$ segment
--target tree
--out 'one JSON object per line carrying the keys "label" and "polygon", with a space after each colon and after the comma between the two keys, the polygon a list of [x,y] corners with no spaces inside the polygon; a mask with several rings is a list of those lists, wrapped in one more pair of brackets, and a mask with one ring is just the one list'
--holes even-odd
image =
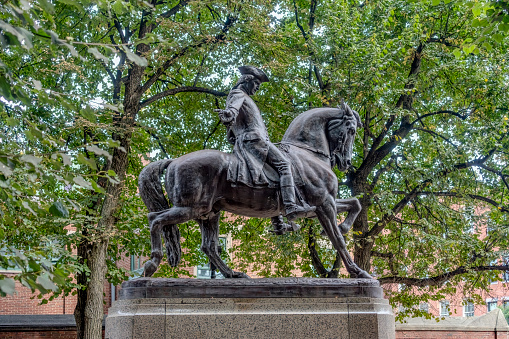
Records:
{"label": "tree", "polygon": [[[58,280],[62,272],[43,264],[25,271],[33,282],[43,275],[63,287],[55,293],[67,293],[77,285],[79,302],[75,313],[80,338],[97,338],[100,334],[104,276],[117,281],[125,278],[125,273],[114,268],[114,260],[127,249],[139,253],[148,251],[148,233],[142,205],[136,194],[136,179],[143,158],[175,157],[201,148],[229,149],[223,128],[212,109],[223,107],[225,96],[237,76],[235,66],[245,64],[263,65],[272,81],[264,85],[257,98],[273,141],[280,139],[293,116],[310,107],[337,105],[342,97],[360,113],[366,126],[357,140],[352,170],[340,177],[343,197],[358,196],[364,209],[355,224],[350,244],[357,264],[374,272],[383,284],[399,283],[409,287],[391,295],[392,302],[414,305],[424,298],[438,298],[461,280],[467,281],[467,287],[480,287],[499,270],[509,267],[489,264],[507,248],[507,115],[507,70],[501,66],[507,61],[507,37],[503,19],[494,23],[490,33],[474,22],[492,14],[478,11],[474,2],[410,2],[358,3],[347,1],[121,1],[39,1],[2,3],[1,34],[4,50],[0,53],[2,110],[1,193],[8,196],[9,203],[2,207],[2,227],[10,244],[17,238],[29,239],[28,233],[51,234],[64,244],[63,248],[78,247],[77,258],[59,251],[60,269],[78,272],[76,285]],[[266,233],[267,221],[252,219],[239,228],[232,222],[224,222],[221,228],[243,242],[234,251],[240,266],[251,265],[265,275],[288,275],[297,267],[310,276],[337,276],[339,262],[314,222],[306,222],[301,232],[278,237]],[[186,248],[198,249],[199,234],[193,222],[182,226]],[[477,226],[488,218],[492,230],[485,239],[468,232],[471,225]],[[27,254],[41,241],[34,236],[22,249]],[[184,260],[191,264],[201,259],[200,254],[184,253]],[[412,286],[430,286],[421,296],[411,292]],[[174,275],[180,271],[163,267],[159,274]],[[63,227],[71,223],[77,232],[69,235]],[[476,40],[485,37],[489,38],[489,48]],[[32,186],[20,185],[21,180],[31,180]],[[45,227],[19,227],[43,223]],[[267,241],[272,242],[273,251],[267,251]],[[476,206],[483,206],[482,215],[476,212]],[[30,268],[30,260],[18,263]],[[8,258],[21,258],[15,253]]]}

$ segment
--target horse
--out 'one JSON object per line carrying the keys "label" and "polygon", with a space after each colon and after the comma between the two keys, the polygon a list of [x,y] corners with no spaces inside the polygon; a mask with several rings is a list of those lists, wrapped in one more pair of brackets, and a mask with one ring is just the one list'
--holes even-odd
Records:
{"label": "horse", "polygon": [[[220,211],[224,211],[247,217],[272,218],[282,214],[283,208],[278,187],[252,187],[241,184],[233,184],[227,181],[227,174],[230,162],[235,155],[215,150],[199,150],[174,159],[164,159],[149,164],[139,174],[139,193],[149,211],[148,217],[151,237],[151,257],[144,265],[144,276],[149,277],[156,271],[163,257],[161,234],[164,234],[168,263],[175,268],[178,264],[181,256],[179,224],[194,220],[198,222],[202,236],[201,249],[225,278],[249,278],[245,273],[234,271],[223,262],[218,252]],[[373,279],[370,275],[355,264],[348,253],[343,235],[348,232],[361,209],[360,203],[356,198],[336,199],[338,192],[338,180],[331,168],[335,165],[342,171],[346,171],[351,165],[353,143],[357,128],[363,127],[358,113],[343,102],[336,108],[327,107],[311,109],[298,115],[290,124],[280,143],[280,148],[292,163],[294,171],[299,173],[301,180],[297,182],[298,191],[303,201],[316,209],[309,217],[317,218],[334,247],[340,255],[350,276],[355,278]],[[171,208],[162,190],[161,177],[166,171],[164,184],[168,198],[172,203]],[[348,212],[344,221],[338,226],[336,217],[339,212]]]}

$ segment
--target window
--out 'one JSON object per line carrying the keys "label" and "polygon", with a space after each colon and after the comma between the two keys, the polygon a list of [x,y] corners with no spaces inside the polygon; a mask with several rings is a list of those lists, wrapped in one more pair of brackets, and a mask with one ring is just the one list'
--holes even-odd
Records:
{"label": "window", "polygon": [[[497,278],[489,278],[488,280],[490,284],[497,284],[498,282],[499,281],[495,279]],[[498,265],[498,261],[496,260],[494,260],[490,262],[490,266],[494,266]]]}
{"label": "window", "polygon": [[[218,279],[224,279],[224,276],[219,272],[215,272],[217,271],[212,272],[210,268],[210,263],[203,263],[199,265],[198,264],[196,271],[196,277],[200,279],[209,279],[213,278]],[[227,237],[225,236],[221,236],[219,237],[220,247],[220,255],[226,253],[227,253]]]}
{"label": "window", "polygon": [[429,313],[429,304],[425,302],[426,303],[420,303],[419,308],[420,311],[427,313]]}
{"label": "window", "polygon": [[450,302],[447,300],[445,300],[440,302],[440,316],[449,316],[450,306]]}
{"label": "window", "polygon": [[[509,282],[509,271],[504,271],[503,276],[504,282]],[[503,258],[504,263],[502,263],[506,266],[509,266],[509,256],[507,256]]]}
{"label": "window", "polygon": [[138,271],[139,269],[143,269],[143,267],[141,264],[141,258],[140,256],[132,255],[130,257],[130,270],[133,271]]}
{"label": "window", "polygon": [[490,312],[496,309],[497,307],[497,300],[493,300],[491,301],[487,301],[487,312]]}
{"label": "window", "polygon": [[473,317],[474,315],[474,304],[470,301],[466,301],[466,303],[463,307],[463,316],[466,317]]}

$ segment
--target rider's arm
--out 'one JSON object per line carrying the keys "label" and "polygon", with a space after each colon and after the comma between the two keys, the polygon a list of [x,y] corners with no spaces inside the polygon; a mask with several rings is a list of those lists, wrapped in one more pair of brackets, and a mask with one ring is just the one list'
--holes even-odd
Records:
{"label": "rider's arm", "polygon": [[245,99],[245,93],[240,90],[233,90],[230,94],[227,101],[226,105],[226,109],[219,112],[219,116],[222,122],[226,124],[230,124],[230,123],[234,122]]}

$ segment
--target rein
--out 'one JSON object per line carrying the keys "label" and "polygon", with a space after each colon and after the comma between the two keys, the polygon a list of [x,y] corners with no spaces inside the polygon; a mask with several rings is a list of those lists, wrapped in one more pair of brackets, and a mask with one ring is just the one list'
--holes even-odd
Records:
{"label": "rein", "polygon": [[301,144],[296,144],[289,142],[280,142],[279,144],[284,146],[285,145],[289,145],[304,149],[321,155],[326,157],[330,162],[331,158],[330,155],[329,155],[322,151],[317,149],[314,149],[305,145]]}

